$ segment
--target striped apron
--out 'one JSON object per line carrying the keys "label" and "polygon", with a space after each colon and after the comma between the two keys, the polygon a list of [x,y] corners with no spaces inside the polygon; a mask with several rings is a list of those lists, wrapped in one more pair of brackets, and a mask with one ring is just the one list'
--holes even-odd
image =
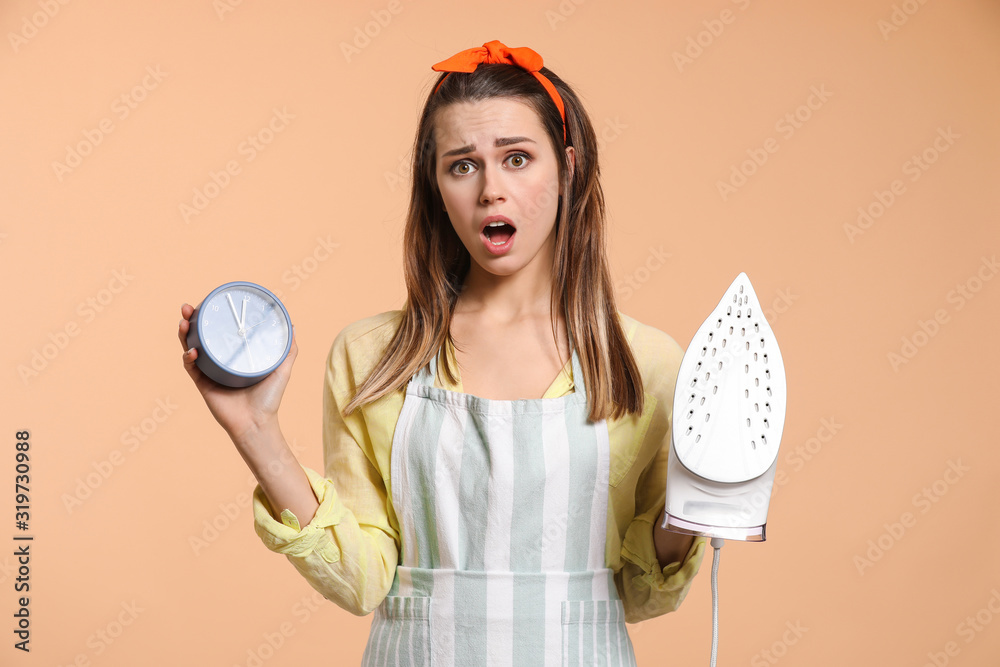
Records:
{"label": "striped apron", "polygon": [[432,667],[606,665],[634,667],[635,661],[612,571],[605,566],[609,465],[609,437],[606,421],[590,422],[581,366],[575,349],[571,359],[576,392],[558,398],[495,400],[433,387],[437,358],[410,379],[390,450],[392,499],[399,518],[402,542],[400,560],[388,595],[375,611],[362,666]]}

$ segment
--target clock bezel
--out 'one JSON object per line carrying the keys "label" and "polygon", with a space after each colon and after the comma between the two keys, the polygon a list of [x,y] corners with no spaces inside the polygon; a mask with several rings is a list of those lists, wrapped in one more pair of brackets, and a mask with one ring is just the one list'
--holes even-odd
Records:
{"label": "clock bezel", "polygon": [[[270,375],[286,358],[291,348],[292,334],[292,322],[287,310],[281,300],[271,291],[259,284],[249,281],[231,281],[215,288],[201,301],[192,317],[193,323],[191,330],[195,334],[199,355],[195,363],[210,378],[223,385],[235,388],[240,388],[253,385]],[[239,371],[226,365],[219,360],[204,343],[204,333],[202,329],[203,319],[199,317],[202,307],[219,294],[235,288],[244,288],[258,291],[273,300],[280,310],[287,326],[288,335],[285,347],[277,361],[267,368],[261,371],[250,373]],[[207,364],[207,368],[201,365],[202,358]]]}

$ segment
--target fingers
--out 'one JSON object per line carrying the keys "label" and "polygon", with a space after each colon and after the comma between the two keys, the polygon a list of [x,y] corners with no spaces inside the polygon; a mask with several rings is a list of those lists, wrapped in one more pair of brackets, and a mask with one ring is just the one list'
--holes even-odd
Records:
{"label": "fingers", "polygon": [[195,364],[198,354],[197,349],[193,348],[189,350],[187,343],[187,337],[190,327],[189,317],[195,312],[193,307],[186,303],[181,306],[182,319],[179,321],[178,332],[178,337],[184,351],[182,359],[186,370],[193,379],[197,382],[201,373]]}
{"label": "fingers", "polygon": [[293,364],[297,356],[298,350],[296,336],[293,327],[292,332],[292,338],[288,353],[285,358],[279,366],[275,368],[272,374],[278,377],[278,381],[282,389],[290,377]]}
{"label": "fingers", "polygon": [[292,332],[292,338],[291,343],[288,354],[286,358],[286,362],[288,363],[289,374],[290,373],[291,367],[297,357],[298,351],[297,339],[293,327]]}
{"label": "fingers", "polygon": [[193,307],[186,303],[181,306],[182,319],[179,322],[178,336],[182,346],[182,350],[188,351],[188,346],[186,341],[188,332],[190,328],[190,322],[189,320],[194,311]]}
{"label": "fingers", "polygon": [[[191,324],[189,320],[191,313],[193,313],[193,308],[189,305],[185,303],[181,308],[183,318],[179,321],[178,330],[178,337],[184,351],[182,357],[186,366],[193,365],[198,353],[196,348],[189,349],[187,342],[187,335],[190,329]],[[189,366],[188,371],[192,370]]]}
{"label": "fingers", "polygon": [[182,359],[185,370],[192,379],[197,387],[201,390],[201,384],[203,381],[203,372],[197,367],[196,362],[198,352],[196,348],[189,352],[185,351],[182,355]]}

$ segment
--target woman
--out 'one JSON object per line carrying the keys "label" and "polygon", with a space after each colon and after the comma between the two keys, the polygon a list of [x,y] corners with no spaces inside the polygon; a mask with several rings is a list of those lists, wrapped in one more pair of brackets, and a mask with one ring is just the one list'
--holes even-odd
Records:
{"label": "woman", "polygon": [[[672,390],[683,351],[671,337],[617,311],[605,253],[605,216],[593,126],[574,92],[546,67],[537,52],[492,41],[432,66],[443,74],[425,104],[414,145],[413,184],[405,241],[406,306],[355,322],[339,333],[329,351],[324,394],[325,476],[301,465],[277,465],[293,459],[277,424],[277,409],[298,349],[294,339],[287,360],[265,381],[241,391],[222,388],[200,374],[194,349],[184,353],[184,366],[260,482],[254,492],[255,529],[268,548],[284,554],[320,593],[355,614],[375,613],[363,664],[507,665],[636,664],[625,625],[677,609],[700,565],[706,540],[662,531]],[[184,304],[178,332],[183,345],[193,308]]]}

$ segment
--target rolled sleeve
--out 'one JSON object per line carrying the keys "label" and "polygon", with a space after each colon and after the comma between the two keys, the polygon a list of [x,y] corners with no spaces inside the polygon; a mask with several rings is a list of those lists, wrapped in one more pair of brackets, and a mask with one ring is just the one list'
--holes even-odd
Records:
{"label": "rolled sleeve", "polygon": [[340,550],[327,528],[338,525],[345,515],[345,509],[331,481],[310,468],[303,466],[317,500],[320,504],[312,519],[306,526],[302,527],[294,513],[285,508],[280,514],[281,522],[277,521],[260,484],[256,486],[253,495],[254,529],[267,548],[278,553],[301,558],[317,552],[328,564],[340,561]]}

